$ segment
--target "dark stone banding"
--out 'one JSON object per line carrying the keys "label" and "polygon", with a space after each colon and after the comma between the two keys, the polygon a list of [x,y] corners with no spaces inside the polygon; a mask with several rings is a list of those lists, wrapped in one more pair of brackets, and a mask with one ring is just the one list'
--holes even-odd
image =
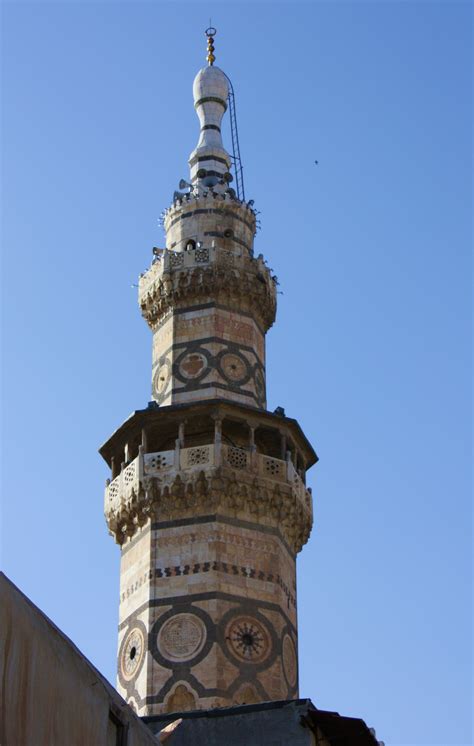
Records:
{"label": "dark stone banding", "polygon": [[[227,593],[220,591],[209,591],[199,593],[151,599],[145,602],[131,613],[118,627],[119,631],[125,627],[132,624],[132,620],[135,620],[148,608],[164,606],[169,606],[176,610],[174,613],[179,613],[191,603],[206,601],[218,600],[229,601],[236,604],[244,605],[252,602],[252,599],[237,594]],[[259,600],[255,601],[261,609],[265,609],[276,612],[284,618],[288,627],[296,634],[296,629],[280,604],[274,603],[267,601]]]}
{"label": "dark stone banding", "polygon": [[254,348],[248,345],[232,342],[219,337],[211,336],[213,337],[205,337],[186,342],[178,342],[171,345],[163,354],[163,358],[171,352],[182,348],[190,353],[198,351],[201,352],[202,345],[213,344],[222,344],[224,348],[216,354],[216,357],[222,357],[224,354],[229,353],[235,354],[240,357],[242,356],[240,351],[243,350],[253,355],[261,366],[263,366]]}
{"label": "dark stone banding", "polygon": [[[226,237],[223,232],[213,231],[204,232],[204,236],[215,237],[225,239]],[[249,252],[251,251],[251,247],[245,242],[238,238],[233,236],[232,240],[236,243],[242,246]]]}
{"label": "dark stone banding", "polygon": [[224,107],[224,112],[227,108],[227,103],[222,99],[218,97],[214,96],[207,96],[197,100],[194,106],[196,109],[201,105],[205,103],[211,102],[220,104]]}
{"label": "dark stone banding", "polygon": [[227,166],[229,165],[229,161],[226,159],[216,155],[208,155],[204,156],[194,157],[189,163],[192,168],[196,163],[202,163],[210,161],[214,161],[225,164]]}
{"label": "dark stone banding", "polygon": [[[192,574],[198,574],[211,571],[227,574],[239,575],[261,581],[273,583],[280,587],[289,602],[296,608],[296,600],[285,583],[279,575],[275,576],[262,571],[258,571],[254,569],[241,566],[232,565],[231,567],[226,563],[214,560],[209,562],[195,563],[192,570]],[[154,573],[155,578],[161,578],[175,577],[189,574],[190,569],[189,565],[161,568],[155,568]]]}
{"label": "dark stone banding", "polygon": [[[218,171],[212,170],[207,170],[206,172],[206,176],[216,176],[217,178],[221,178],[223,177],[223,173]],[[197,177],[195,176],[193,180],[194,181]],[[211,187],[208,188],[211,189]],[[218,159],[213,159],[216,160]]]}
{"label": "dark stone banding", "polygon": [[263,406],[262,402],[254,392],[237,388],[214,381],[216,382],[202,383],[198,383],[195,385],[189,385],[178,388],[173,388],[169,395],[177,395],[187,393],[191,391],[202,390],[212,388],[220,389],[241,395],[249,399],[253,399],[259,407]]}
{"label": "dark stone banding", "polygon": [[199,208],[195,210],[188,211],[178,216],[171,221],[170,226],[171,227],[181,220],[186,219],[194,215],[207,213],[210,214],[216,214],[221,217],[234,219],[244,224],[250,231],[254,232],[254,226],[235,212],[228,210],[220,210],[216,208]]}

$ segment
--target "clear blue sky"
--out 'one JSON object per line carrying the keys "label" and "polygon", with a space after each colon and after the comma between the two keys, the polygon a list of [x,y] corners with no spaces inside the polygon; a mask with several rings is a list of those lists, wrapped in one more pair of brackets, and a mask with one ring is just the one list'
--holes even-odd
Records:
{"label": "clear blue sky", "polygon": [[320,707],[364,718],[387,744],[470,744],[470,586],[471,544],[469,448],[470,323],[471,13],[470,3],[396,2],[256,3],[105,2],[5,3],[3,7],[3,138],[3,566],[8,575],[63,629],[102,672],[114,682],[118,607],[119,551],[107,533],[103,517],[103,485],[108,473],[96,449],[131,412],[146,405],[150,389],[151,336],[140,316],[132,283],[150,262],[152,246],[164,243],[156,221],[187,169],[187,157],[197,142],[198,122],[192,107],[192,80],[205,58],[204,31],[210,15],[217,29],[217,62],[234,82],[247,194],[263,214],[255,251],[264,253],[281,281],[277,323],[268,336],[269,409],[281,405],[300,422],[321,457],[310,477],[315,499],[315,529],[299,560],[300,693]]}

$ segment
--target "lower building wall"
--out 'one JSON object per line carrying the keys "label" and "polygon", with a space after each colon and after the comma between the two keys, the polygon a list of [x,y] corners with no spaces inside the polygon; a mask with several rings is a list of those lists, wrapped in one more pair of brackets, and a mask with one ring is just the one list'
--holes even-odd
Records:
{"label": "lower building wall", "polygon": [[208,744],[225,744],[225,746],[302,746],[332,746],[331,742],[326,739],[322,732],[307,719],[308,711],[311,706],[306,700],[270,702],[254,706],[245,706],[226,708],[216,712],[210,711],[192,714],[188,717],[184,714],[176,713],[171,721],[167,721],[162,718],[144,718],[151,730],[158,735],[167,746],[208,746]]}
{"label": "lower building wall", "polygon": [[4,746],[114,746],[119,743],[125,746],[151,746],[157,742],[148,729],[120,696],[65,635],[0,572],[0,644],[1,656],[0,699],[4,710],[0,715],[0,743]]}
{"label": "lower building wall", "polygon": [[168,715],[145,717],[144,721],[166,746],[207,746],[212,743],[229,746],[383,746],[383,742],[378,742],[373,729],[369,728],[361,719],[342,716],[335,712],[318,710],[309,699],[276,701],[204,711],[178,712]]}

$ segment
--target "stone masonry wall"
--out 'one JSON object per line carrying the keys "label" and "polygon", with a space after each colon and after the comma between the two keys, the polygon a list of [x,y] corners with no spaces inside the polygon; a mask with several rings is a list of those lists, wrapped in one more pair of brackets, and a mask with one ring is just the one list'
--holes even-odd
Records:
{"label": "stone masonry wall", "polygon": [[[182,709],[190,709],[223,706],[251,701],[292,698],[297,696],[296,609],[295,559],[277,530],[222,516],[154,523],[145,528],[123,549],[119,652],[119,690],[137,709],[141,716],[170,711],[178,698]],[[148,641],[148,652],[135,653],[133,660],[129,660],[133,645],[142,638]]]}

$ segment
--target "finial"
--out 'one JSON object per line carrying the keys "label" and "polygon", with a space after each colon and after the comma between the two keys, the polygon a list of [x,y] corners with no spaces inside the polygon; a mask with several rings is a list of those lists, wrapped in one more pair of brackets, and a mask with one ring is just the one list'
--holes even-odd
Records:
{"label": "finial", "polygon": [[210,25],[206,30],[205,33],[207,37],[207,60],[209,65],[212,66],[215,60],[214,49],[214,43],[213,38],[216,33],[216,29]]}

